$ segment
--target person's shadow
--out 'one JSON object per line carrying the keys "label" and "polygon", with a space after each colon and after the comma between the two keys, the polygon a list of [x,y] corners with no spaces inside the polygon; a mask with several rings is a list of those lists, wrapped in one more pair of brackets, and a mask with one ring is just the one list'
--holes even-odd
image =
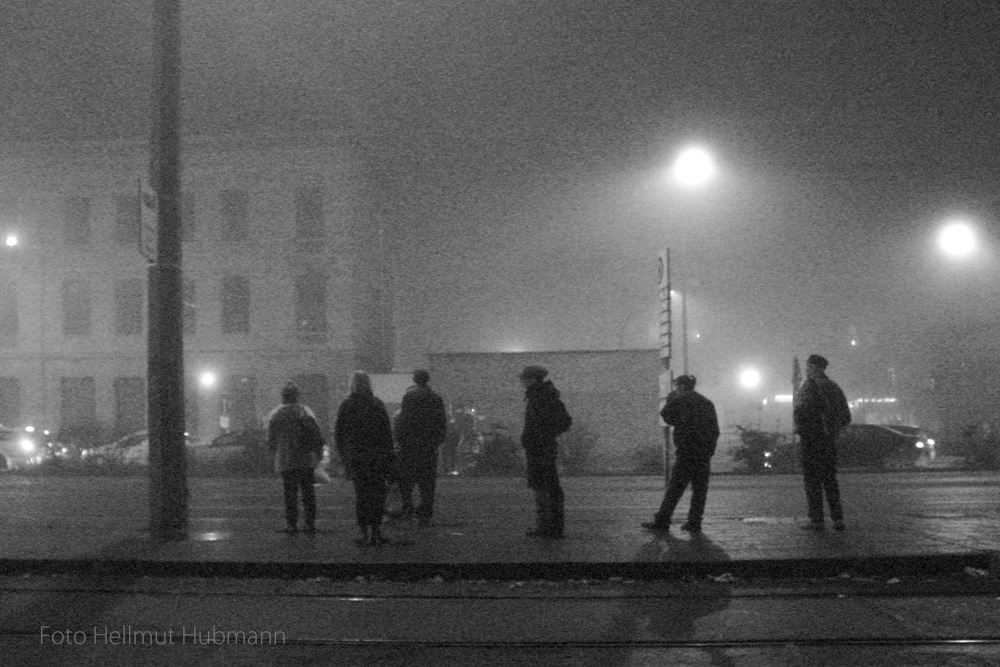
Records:
{"label": "person's shadow", "polygon": [[[699,639],[699,622],[728,608],[733,587],[724,576],[714,577],[697,577],[635,583],[635,594],[623,600],[620,614],[609,627],[609,640],[622,641],[657,641],[682,643]],[[687,539],[680,539],[670,534],[656,537],[641,547],[634,558],[636,562],[669,562],[673,563],[702,562],[723,562],[731,560],[726,552],[703,534]],[[710,664],[726,667],[736,664],[722,647],[710,647],[699,647],[711,660]]]}

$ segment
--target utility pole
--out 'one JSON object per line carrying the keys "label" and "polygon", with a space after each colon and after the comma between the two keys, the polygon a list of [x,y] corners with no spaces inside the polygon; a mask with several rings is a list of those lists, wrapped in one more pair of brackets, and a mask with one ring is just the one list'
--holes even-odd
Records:
{"label": "utility pole", "polygon": [[183,291],[181,267],[180,208],[180,0],[154,0],[154,72],[150,174],[150,183],[156,194],[157,206],[156,252],[148,271],[148,408],[150,529],[155,539],[184,539],[187,528],[187,497],[184,406],[183,337]]}
{"label": "utility pole", "polygon": [[[673,380],[673,373],[671,368],[672,350],[672,305],[670,259],[670,250],[668,248],[660,252],[658,260],[659,298],[659,355],[662,365],[659,378],[659,404],[662,409],[672,388]],[[664,423],[663,427],[664,441],[664,476],[665,486],[669,485],[671,464],[670,447],[670,426]]]}

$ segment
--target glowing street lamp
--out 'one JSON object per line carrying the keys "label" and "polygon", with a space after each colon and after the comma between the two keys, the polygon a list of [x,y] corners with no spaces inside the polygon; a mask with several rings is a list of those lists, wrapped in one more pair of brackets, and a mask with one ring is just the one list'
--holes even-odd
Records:
{"label": "glowing street lamp", "polygon": [[746,389],[752,390],[760,386],[762,378],[760,372],[753,368],[749,369],[745,369],[740,373],[739,378],[740,384]]}
{"label": "glowing street lamp", "polygon": [[692,146],[680,151],[670,171],[671,180],[683,186],[694,187],[703,185],[712,179],[716,171],[714,159],[711,153],[699,146]]}
{"label": "glowing street lamp", "polygon": [[938,234],[938,243],[940,248],[946,256],[956,259],[967,257],[977,250],[977,242],[975,233],[971,225],[963,221],[954,221],[945,225]]}

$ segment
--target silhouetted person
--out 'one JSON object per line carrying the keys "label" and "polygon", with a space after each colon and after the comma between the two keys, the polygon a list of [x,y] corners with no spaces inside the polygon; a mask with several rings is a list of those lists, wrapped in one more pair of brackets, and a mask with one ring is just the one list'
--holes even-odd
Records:
{"label": "silhouetted person", "polygon": [[674,380],[675,389],[668,396],[660,414],[664,422],[672,427],[676,456],[664,497],[653,521],[641,524],[644,528],[655,531],[669,531],[674,510],[689,484],[692,489],[690,504],[687,520],[680,529],[697,535],[701,531],[711,469],[711,459],[714,454],[720,433],[716,411],[713,402],[695,391],[696,377],[689,375],[682,375]]}
{"label": "silhouetted person", "polygon": [[350,379],[350,394],[339,406],[335,427],[335,442],[347,474],[353,481],[356,498],[356,519],[359,530],[358,544],[377,545],[387,541],[380,530],[387,496],[387,484],[393,473],[394,457],[391,425],[385,406],[372,392],[370,377],[364,371],[356,371]]}
{"label": "silhouetted person", "polygon": [[314,471],[323,458],[323,438],[312,412],[308,407],[299,403],[299,389],[292,383],[288,383],[281,390],[281,404],[271,412],[267,421],[267,440],[269,449],[274,458],[276,471],[281,475],[283,483],[286,525],[284,532],[294,534],[298,529],[298,496],[300,491],[304,513],[305,532],[315,534],[316,504],[314,484]]}
{"label": "silhouetted person", "polygon": [[542,366],[529,365],[523,369],[520,379],[525,389],[525,415],[521,443],[525,450],[527,462],[527,483],[535,495],[537,519],[536,528],[526,534],[533,537],[562,538],[564,530],[564,494],[560,484],[557,467],[558,446],[556,437],[569,429],[571,420],[560,398],[560,394],[551,381],[545,379],[548,373]]}
{"label": "silhouetted person", "polygon": [[[402,507],[399,515],[405,519],[415,514],[422,526],[431,525],[434,507],[438,456],[438,450],[446,435],[448,419],[442,398],[428,386],[430,377],[428,371],[420,369],[413,373],[414,385],[407,390],[402,400],[400,411],[395,421],[395,435],[399,453],[400,490]],[[413,500],[414,485],[420,492],[420,505],[414,509]]]}
{"label": "silhouetted person", "polygon": [[843,514],[837,477],[836,439],[841,428],[851,422],[851,416],[846,398],[840,387],[826,376],[827,360],[818,354],[808,356],[806,364],[806,379],[796,393],[794,400],[794,418],[795,430],[800,436],[801,455],[804,483],[810,521],[802,528],[812,530],[823,530],[825,526],[823,501],[824,495],[829,506],[830,517],[836,530],[844,530]]}

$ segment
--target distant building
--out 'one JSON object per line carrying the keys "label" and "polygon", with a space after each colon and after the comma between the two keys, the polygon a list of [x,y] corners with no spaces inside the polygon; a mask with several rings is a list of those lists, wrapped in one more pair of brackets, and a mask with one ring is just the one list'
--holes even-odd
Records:
{"label": "distant building", "polygon": [[[369,188],[355,162],[351,136],[328,134],[305,137],[243,136],[200,137],[185,140],[182,151],[182,217],[187,428],[196,438],[209,439],[222,428],[237,429],[255,425],[277,401],[279,387],[291,377],[326,427],[354,369],[384,372],[392,368],[392,334],[377,220],[373,219]],[[41,426],[64,432],[101,427],[119,433],[145,428],[146,375],[147,261],[139,254],[139,180],[147,175],[147,143],[136,141],[4,144],[0,200],[0,231],[18,242],[0,249],[0,423]],[[202,373],[212,373],[219,379],[212,387],[199,384]]]}

